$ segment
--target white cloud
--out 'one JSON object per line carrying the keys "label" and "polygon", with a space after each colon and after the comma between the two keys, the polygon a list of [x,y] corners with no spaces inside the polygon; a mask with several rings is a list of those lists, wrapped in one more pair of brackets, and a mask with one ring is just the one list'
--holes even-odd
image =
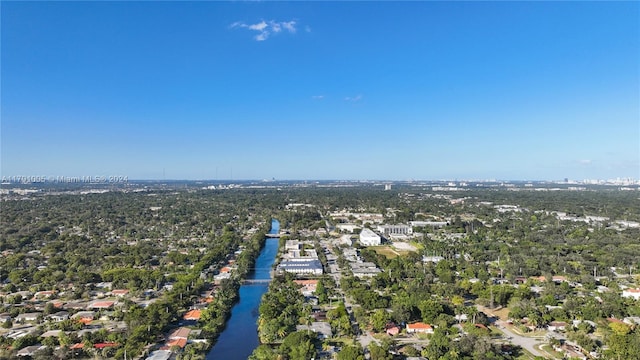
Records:
{"label": "white cloud", "polygon": [[312,99],[316,100],[320,100],[324,99],[325,96],[323,95],[316,95],[312,96]]}
{"label": "white cloud", "polygon": [[268,26],[266,22],[264,20],[259,23],[251,25],[248,26],[249,29],[263,32],[264,30]]}
{"label": "white cloud", "polygon": [[588,159],[582,159],[584,160],[579,160],[578,163],[582,165],[586,165],[584,166],[590,165],[592,164],[592,160]]}
{"label": "white cloud", "polygon": [[296,21],[291,21],[287,22],[282,22],[281,25],[290,32],[293,33],[297,32],[296,31],[295,24],[296,26]]}
{"label": "white cloud", "polygon": [[243,22],[238,21],[231,24],[229,28],[244,28],[250,30],[259,32],[259,34],[255,35],[254,38],[257,41],[263,41],[268,39],[271,34],[276,34],[281,33],[283,29],[293,34],[297,32],[296,26],[297,22],[295,20],[278,22],[273,20],[267,21],[263,20],[259,22],[254,24],[247,24]]}
{"label": "white cloud", "polygon": [[359,94],[354,97],[347,97],[346,96],[345,101],[355,102],[359,102],[358,101],[362,100],[363,96],[360,94]]}

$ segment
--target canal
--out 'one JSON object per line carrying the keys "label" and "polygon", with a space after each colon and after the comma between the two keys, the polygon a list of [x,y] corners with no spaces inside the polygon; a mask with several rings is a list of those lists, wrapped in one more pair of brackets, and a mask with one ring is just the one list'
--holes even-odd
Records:
{"label": "canal", "polygon": [[[207,355],[206,360],[242,360],[247,359],[252,352],[259,344],[257,328],[258,311],[262,295],[268,290],[268,284],[246,284],[239,287],[239,301],[233,308],[225,328],[218,338],[216,343]],[[271,270],[278,251],[279,240],[267,238],[262,250],[255,263],[255,270],[248,275],[247,279],[269,279],[271,275]],[[279,233],[279,222],[273,219],[270,233],[275,234]]]}

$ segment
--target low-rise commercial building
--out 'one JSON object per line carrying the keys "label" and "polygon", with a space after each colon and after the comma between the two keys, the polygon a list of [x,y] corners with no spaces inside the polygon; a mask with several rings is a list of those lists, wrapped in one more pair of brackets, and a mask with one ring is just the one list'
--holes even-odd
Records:
{"label": "low-rise commercial building", "polygon": [[323,275],[323,267],[321,262],[317,259],[311,260],[303,260],[291,259],[282,261],[277,267],[278,271],[298,274]]}
{"label": "low-rise commercial building", "polygon": [[367,246],[377,246],[381,245],[381,237],[377,234],[371,230],[367,228],[363,228],[360,234],[359,235],[359,240],[362,245]]}

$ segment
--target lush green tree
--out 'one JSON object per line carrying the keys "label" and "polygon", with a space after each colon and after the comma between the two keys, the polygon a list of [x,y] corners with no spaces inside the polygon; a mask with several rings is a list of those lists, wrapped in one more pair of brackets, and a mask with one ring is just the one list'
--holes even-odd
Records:
{"label": "lush green tree", "polygon": [[450,341],[445,330],[441,328],[436,328],[433,335],[429,338],[429,343],[423,351],[423,355],[430,359],[440,359],[449,351]]}
{"label": "lush green tree", "polygon": [[311,332],[302,331],[300,332],[294,332],[288,335],[283,341],[279,348],[278,352],[283,355],[285,359],[306,359],[306,360],[314,358],[316,355],[316,351],[314,343],[316,339],[315,333]]}
{"label": "lush green tree", "polygon": [[278,357],[278,355],[270,346],[266,345],[259,345],[252,353],[249,358],[249,360],[276,360]]}
{"label": "lush green tree", "polygon": [[372,326],[375,331],[379,332],[384,330],[387,323],[389,323],[389,322],[391,318],[389,314],[386,310],[379,309],[374,311],[370,317],[370,321]]}
{"label": "lush green tree", "polygon": [[434,323],[439,314],[443,313],[444,309],[443,305],[439,301],[432,299],[427,299],[419,302],[419,307],[423,321],[430,324]]}
{"label": "lush green tree", "polygon": [[382,346],[378,345],[374,342],[369,345],[369,349],[370,359],[373,360],[393,360],[393,355],[389,353],[388,349],[386,349]]}
{"label": "lush green tree", "polygon": [[324,280],[319,278],[315,292],[315,294],[318,298],[319,303],[323,304],[328,302],[329,301],[326,289],[324,285]]}
{"label": "lush green tree", "polygon": [[346,345],[341,348],[337,355],[337,360],[365,360],[364,353],[362,348],[358,346]]}

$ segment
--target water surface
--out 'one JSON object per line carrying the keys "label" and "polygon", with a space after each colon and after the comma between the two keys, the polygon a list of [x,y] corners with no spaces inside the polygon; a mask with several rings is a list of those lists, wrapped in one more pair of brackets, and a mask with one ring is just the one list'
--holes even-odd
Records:
{"label": "water surface", "polygon": [[[232,308],[231,315],[225,328],[218,338],[217,342],[207,355],[206,360],[245,360],[259,344],[257,329],[258,310],[262,296],[268,289],[268,284],[245,284],[239,288],[239,302]],[[255,264],[255,270],[248,275],[246,279],[270,279],[271,271],[278,249],[279,239],[266,239],[265,244]],[[275,234],[279,233],[279,224],[278,220],[272,220],[272,228],[270,233]]]}

